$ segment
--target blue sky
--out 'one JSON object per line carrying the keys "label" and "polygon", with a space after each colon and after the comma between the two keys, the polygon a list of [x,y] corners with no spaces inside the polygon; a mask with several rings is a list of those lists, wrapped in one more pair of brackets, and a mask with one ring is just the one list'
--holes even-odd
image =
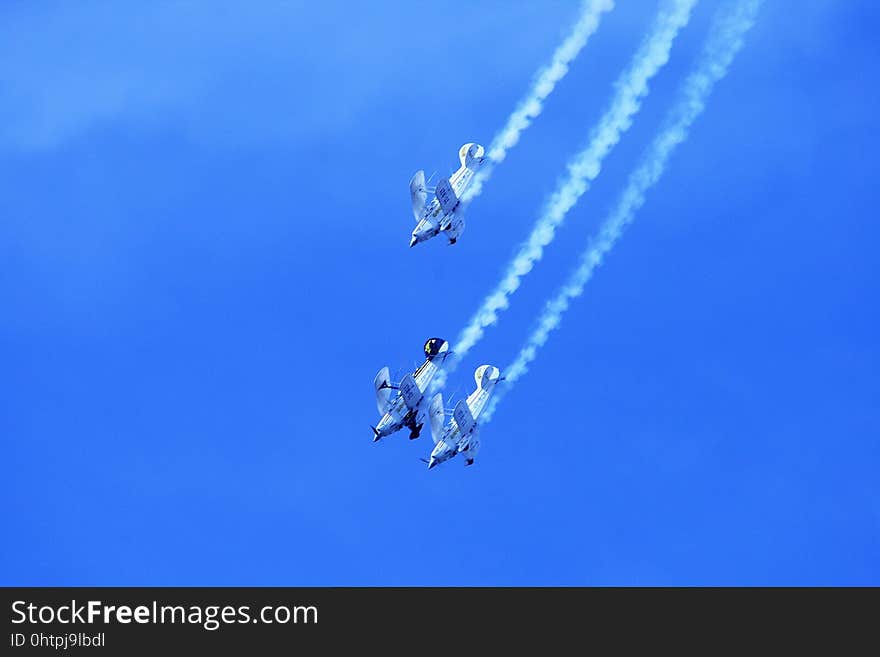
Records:
{"label": "blue sky", "polygon": [[[877,195],[878,10],[872,2],[767,2],[743,49],[631,227],[483,432],[480,459],[472,469],[455,460],[429,473],[417,459],[431,451],[428,436],[409,442],[403,432],[373,445],[369,425],[377,420],[371,382],[379,367],[410,368],[431,335],[452,340],[491,287],[610,97],[612,85],[650,25],[656,3],[619,1],[547,102],[546,108],[468,210],[468,228],[454,248],[435,241],[410,249],[409,177],[418,168],[449,174],[465,141],[489,143],[578,13],[576,2],[438,4],[351,3],[4,3],[0,9],[0,274],[4,499],[0,581],[8,585],[880,584],[880,360],[878,350]],[[700,49],[718,1],[702,0],[632,126],[498,323],[450,378],[448,391],[470,392],[476,365],[510,363],[546,299],[566,277],[657,129]]]}

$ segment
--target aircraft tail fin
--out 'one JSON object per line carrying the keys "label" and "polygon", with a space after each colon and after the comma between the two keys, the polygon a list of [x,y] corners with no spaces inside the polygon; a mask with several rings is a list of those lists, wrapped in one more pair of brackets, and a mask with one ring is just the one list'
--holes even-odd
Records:
{"label": "aircraft tail fin", "polygon": [[478,388],[484,390],[491,390],[494,385],[499,381],[504,379],[500,375],[500,371],[498,368],[491,365],[482,365],[476,369],[474,376],[475,381]]}
{"label": "aircraft tail fin", "polygon": [[424,352],[428,360],[433,361],[439,357],[442,363],[449,354],[449,343],[445,340],[441,338],[429,338],[424,345]]}
{"label": "aircraft tail fin", "polygon": [[485,151],[482,145],[475,143],[468,143],[461,147],[462,158],[460,154],[460,159],[463,165],[470,170],[474,171],[480,167],[484,161],[485,155]]}

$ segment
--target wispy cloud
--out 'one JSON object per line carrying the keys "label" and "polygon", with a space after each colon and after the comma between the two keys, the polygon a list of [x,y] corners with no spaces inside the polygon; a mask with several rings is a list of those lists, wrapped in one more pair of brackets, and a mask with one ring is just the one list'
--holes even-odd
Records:
{"label": "wispy cloud", "polygon": [[559,326],[563,315],[572,301],[580,297],[596,269],[621,237],[626,226],[634,220],[636,213],[644,204],[647,191],[659,181],[675,148],[688,138],[689,129],[705,108],[707,100],[715,84],[725,76],[733,59],[742,46],[746,34],[754,23],[762,0],[742,0],[731,8],[725,10],[716,17],[702,55],[695,69],[685,80],[678,99],[668,115],[665,126],[654,140],[638,166],[631,174],[627,184],[616,205],[604,221],[598,235],[590,243],[582,254],[580,263],[568,280],[547,304],[534,330],[524,344],[516,358],[503,372],[508,384],[499,390],[484,413],[483,422],[488,421],[506,391],[528,371],[528,366],[536,357],[540,348],[546,343],[551,332]]}
{"label": "wispy cloud", "polygon": [[556,231],[570,211],[600,173],[602,162],[631,124],[649,90],[649,82],[668,61],[673,42],[680,31],[688,22],[696,0],[670,0],[663,3],[648,35],[637,51],[630,65],[617,81],[610,105],[593,130],[587,146],[575,155],[568,164],[568,175],[562,179],[534,225],[531,233],[512,259],[495,288],[486,296],[478,310],[462,330],[453,346],[455,353],[444,371],[435,377],[433,388],[438,390],[444,386],[448,375],[483,336],[486,328],[497,321],[499,313],[508,307],[510,298],[520,286],[522,280],[542,257],[544,249],[553,239]]}

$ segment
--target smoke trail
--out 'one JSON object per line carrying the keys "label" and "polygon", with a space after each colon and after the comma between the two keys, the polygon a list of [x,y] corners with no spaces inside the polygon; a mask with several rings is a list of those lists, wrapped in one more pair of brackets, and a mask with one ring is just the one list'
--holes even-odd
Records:
{"label": "smoke trail", "polygon": [[542,257],[544,248],[550,243],[569,210],[588,189],[591,181],[598,176],[604,159],[631,124],[649,90],[648,82],[668,61],[673,41],[679,32],[687,23],[696,0],[668,0],[661,7],[648,36],[639,47],[630,65],[615,83],[615,93],[610,105],[592,132],[588,145],[573,157],[568,166],[568,176],[562,179],[535,224],[529,237],[521,246],[493,291],[485,298],[480,307],[462,331],[453,345],[454,353],[445,370],[436,375],[432,386],[435,390],[443,387],[449,372],[454,370],[463,357],[483,336],[485,328],[497,321],[499,312],[508,307],[510,297],[518,288],[522,279]]}
{"label": "smoke trail", "polygon": [[525,343],[515,360],[503,373],[508,386],[498,391],[483,415],[483,423],[489,420],[502,396],[528,369],[529,363],[535,359],[537,352],[546,342],[551,332],[559,326],[562,316],[573,300],[580,296],[595,270],[620,238],[625,227],[634,220],[635,214],[644,204],[646,192],[660,179],[675,148],[687,138],[690,127],[703,110],[714,85],[725,76],[733,59],[742,46],[745,35],[752,26],[762,0],[741,0],[738,4],[716,17],[699,63],[683,84],[678,100],[668,115],[666,125],[655,138],[638,167],[633,171],[617,204],[604,221],[599,233],[582,254],[580,264],[556,295],[546,305],[536,327]]}
{"label": "smoke trail", "polygon": [[603,13],[614,9],[614,0],[583,0],[580,15],[566,39],[555,50],[550,64],[540,71],[532,85],[528,94],[519,104],[516,110],[511,114],[502,130],[497,133],[489,146],[487,161],[474,179],[463,197],[463,202],[468,202],[480,194],[483,185],[491,174],[493,166],[506,158],[507,151],[517,144],[521,135],[542,112],[545,99],[551,94],[557,84],[567,73],[571,63],[585,46],[589,38],[598,28]]}

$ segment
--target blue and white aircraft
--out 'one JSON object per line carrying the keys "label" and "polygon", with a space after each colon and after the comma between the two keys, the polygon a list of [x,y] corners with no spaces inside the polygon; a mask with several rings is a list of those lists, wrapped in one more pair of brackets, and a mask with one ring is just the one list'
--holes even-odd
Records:
{"label": "blue and white aircraft", "polygon": [[[440,338],[431,338],[424,345],[426,360],[413,373],[405,375],[398,385],[390,382],[389,369],[386,365],[379,371],[374,380],[374,386],[379,414],[382,416],[377,426],[373,427],[374,442],[405,427],[410,429],[410,439],[418,438],[422,427],[427,417],[427,406],[424,394],[436,373],[450,354],[448,342]],[[398,393],[392,396],[394,389]]]}
{"label": "blue and white aircraft", "polygon": [[[417,224],[411,235],[410,247],[443,233],[448,239],[450,244],[454,244],[464,229],[464,208],[461,200],[466,189],[472,181],[477,171],[484,162],[485,156],[484,147],[475,143],[466,143],[459,149],[460,168],[449,177],[441,179],[434,188],[427,187],[424,170],[416,171],[410,182],[410,189],[413,212]],[[434,196],[430,204],[426,204],[427,196],[430,191]]]}
{"label": "blue and white aircraft", "polygon": [[432,399],[428,407],[428,415],[432,436],[435,446],[427,463],[429,469],[458,455],[463,453],[465,466],[473,464],[480,447],[477,420],[484,409],[496,384],[504,380],[498,368],[490,365],[482,365],[475,370],[476,389],[464,400],[460,400],[454,409],[453,416],[448,425],[443,426],[445,413],[441,393],[437,393]]}

